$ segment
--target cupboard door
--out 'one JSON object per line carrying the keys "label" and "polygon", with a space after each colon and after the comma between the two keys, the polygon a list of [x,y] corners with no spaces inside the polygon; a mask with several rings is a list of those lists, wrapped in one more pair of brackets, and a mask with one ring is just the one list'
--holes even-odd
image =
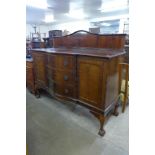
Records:
{"label": "cupboard door", "polygon": [[35,77],[35,81],[37,85],[38,86],[36,87],[47,88],[47,83],[46,68],[46,58],[44,54],[38,53],[33,53],[34,65]]}
{"label": "cupboard door", "polygon": [[99,108],[101,107],[101,102],[102,88],[101,84],[102,86],[102,62],[95,59],[90,59],[88,58],[84,59],[79,57],[78,62],[78,79],[79,84],[78,91],[79,99],[92,105]]}
{"label": "cupboard door", "polygon": [[33,67],[33,63],[28,61],[26,61],[26,84],[29,90],[33,93],[34,93],[35,88],[34,84],[34,80]]}

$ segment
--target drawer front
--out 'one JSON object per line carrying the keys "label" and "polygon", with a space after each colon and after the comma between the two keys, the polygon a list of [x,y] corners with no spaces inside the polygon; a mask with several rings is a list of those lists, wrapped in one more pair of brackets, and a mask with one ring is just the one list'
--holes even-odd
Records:
{"label": "drawer front", "polygon": [[64,85],[61,85],[55,84],[54,90],[55,88],[55,94],[58,95],[56,94],[68,97],[75,98],[76,96],[76,90],[75,86],[70,86],[66,85],[68,86]]}
{"label": "drawer front", "polygon": [[48,55],[48,65],[50,68],[54,68],[66,70],[71,70],[75,68],[75,61],[76,63],[75,58],[74,56],[60,55]]}
{"label": "drawer front", "polygon": [[72,85],[75,84],[76,78],[75,73],[71,71],[64,70],[60,71],[56,70],[53,70],[52,73],[53,73],[51,77],[51,79],[57,83]]}

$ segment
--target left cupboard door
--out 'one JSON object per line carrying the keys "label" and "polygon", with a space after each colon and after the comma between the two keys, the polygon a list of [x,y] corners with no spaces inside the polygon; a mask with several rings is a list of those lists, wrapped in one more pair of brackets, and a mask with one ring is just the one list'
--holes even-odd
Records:
{"label": "left cupboard door", "polygon": [[47,74],[47,70],[46,66],[47,62],[46,54],[37,52],[33,52],[32,54],[33,58],[34,66],[35,82],[35,88],[38,89],[42,88],[43,89],[47,90],[48,88],[48,83]]}

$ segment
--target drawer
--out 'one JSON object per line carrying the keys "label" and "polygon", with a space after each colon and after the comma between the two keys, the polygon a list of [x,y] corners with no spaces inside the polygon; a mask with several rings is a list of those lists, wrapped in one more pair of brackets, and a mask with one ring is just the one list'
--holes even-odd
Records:
{"label": "drawer", "polygon": [[48,62],[48,66],[51,68],[63,69],[64,71],[64,69],[67,70],[71,70],[75,68],[75,61],[76,63],[75,58],[74,56],[62,55],[54,55],[50,54],[52,55],[48,55],[48,60],[47,58]]}
{"label": "drawer", "polygon": [[52,73],[54,74],[51,75],[51,79],[57,83],[65,84],[69,84],[70,85],[75,84],[76,78],[75,73],[71,71],[65,70],[60,71],[56,70],[53,70]]}
{"label": "drawer", "polygon": [[75,98],[76,96],[76,90],[75,86],[71,86],[61,85],[55,84],[54,88],[55,92],[55,94],[56,94],[68,97]]}

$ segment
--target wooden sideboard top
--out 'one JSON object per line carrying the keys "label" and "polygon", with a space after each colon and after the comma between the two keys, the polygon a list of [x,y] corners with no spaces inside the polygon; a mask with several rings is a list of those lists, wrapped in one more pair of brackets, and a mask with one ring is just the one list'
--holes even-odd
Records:
{"label": "wooden sideboard top", "polygon": [[90,48],[82,47],[74,48],[76,47],[72,48],[68,48],[62,47],[64,48],[40,48],[36,49],[36,48],[31,50],[33,53],[33,51],[38,52],[44,52],[56,54],[60,54],[75,55],[89,56],[96,57],[100,57],[108,59],[118,56],[123,55],[126,53],[124,49],[119,49],[103,48]]}
{"label": "wooden sideboard top", "polygon": [[32,52],[34,51],[51,53],[56,54],[60,54],[77,55],[88,56],[97,57],[101,57],[107,59],[108,59],[125,54],[126,53],[124,47],[125,42],[125,38],[126,34],[94,34],[87,31],[81,30],[79,30],[69,35],[58,37],[53,37],[51,41],[52,41],[53,48],[40,48],[36,49],[36,48],[31,50]]}

